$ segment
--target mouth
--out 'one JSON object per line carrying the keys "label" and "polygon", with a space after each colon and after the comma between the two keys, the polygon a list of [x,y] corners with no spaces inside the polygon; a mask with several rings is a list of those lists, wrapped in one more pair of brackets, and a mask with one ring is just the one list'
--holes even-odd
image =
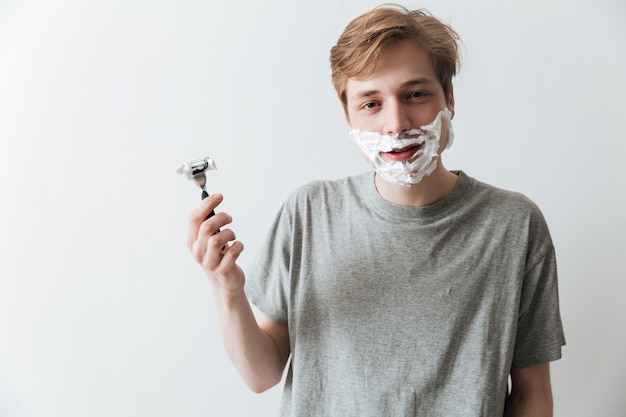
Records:
{"label": "mouth", "polygon": [[411,159],[421,148],[424,144],[415,144],[399,149],[395,149],[389,152],[381,152],[380,155],[385,159],[391,161],[405,161]]}

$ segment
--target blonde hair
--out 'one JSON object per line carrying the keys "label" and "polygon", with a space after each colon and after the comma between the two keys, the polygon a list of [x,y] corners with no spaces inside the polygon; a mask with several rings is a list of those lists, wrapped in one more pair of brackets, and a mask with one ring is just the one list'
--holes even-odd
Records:
{"label": "blonde hair", "polygon": [[402,6],[389,4],[378,7],[356,18],[349,23],[339,38],[336,45],[332,47],[330,57],[333,84],[345,110],[347,105],[346,84],[348,79],[367,75],[373,72],[379,55],[390,44],[406,40],[415,41],[425,49],[431,58],[435,71],[442,86],[447,103],[452,89],[452,79],[455,75],[460,64],[458,43],[460,39],[457,33],[449,26],[436,19],[427,10],[410,10]]}

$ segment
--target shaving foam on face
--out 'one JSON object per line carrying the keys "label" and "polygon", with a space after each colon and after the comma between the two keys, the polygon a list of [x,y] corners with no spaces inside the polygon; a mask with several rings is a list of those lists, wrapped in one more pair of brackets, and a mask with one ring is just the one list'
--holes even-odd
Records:
{"label": "shaving foam on face", "polygon": [[[448,136],[447,149],[451,147],[454,137],[451,124],[451,112],[445,108],[437,114],[433,122],[418,129],[413,129],[391,136],[376,132],[370,132],[354,129],[350,130],[350,137],[360,148],[366,159],[381,177],[389,182],[407,187],[421,182],[424,177],[431,174],[437,166],[438,151],[443,123],[447,122]],[[420,145],[412,157],[402,161],[387,161],[380,154],[406,148],[414,145]]]}

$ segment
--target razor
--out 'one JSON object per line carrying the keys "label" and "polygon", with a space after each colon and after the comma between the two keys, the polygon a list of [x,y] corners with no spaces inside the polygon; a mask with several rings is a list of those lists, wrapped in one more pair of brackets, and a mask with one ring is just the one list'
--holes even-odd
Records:
{"label": "razor", "polygon": [[[202,191],[201,198],[205,200],[209,195],[206,190],[206,171],[211,170],[218,170],[214,160],[209,157],[204,157],[206,158],[199,159],[184,163],[181,163],[176,170],[177,173],[185,176],[189,180],[193,180]],[[211,210],[207,218],[212,217],[215,213]]]}

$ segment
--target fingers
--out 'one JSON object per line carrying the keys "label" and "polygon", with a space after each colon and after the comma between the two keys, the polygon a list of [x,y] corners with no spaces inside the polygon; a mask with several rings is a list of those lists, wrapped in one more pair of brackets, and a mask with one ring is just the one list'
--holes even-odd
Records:
{"label": "fingers", "polygon": [[[216,229],[201,227],[197,240],[192,248],[192,253],[196,261],[200,263],[206,270],[215,270],[220,262],[227,248],[228,242],[232,241],[236,239],[235,233],[230,229],[225,229],[218,233],[214,233]],[[220,216],[219,214],[214,217]]]}
{"label": "fingers", "polygon": [[188,225],[187,247],[191,250],[191,249],[198,237],[200,227],[207,218],[210,213],[222,202],[223,198],[222,194],[214,194],[209,197],[202,200],[200,204],[194,208],[194,210],[190,213]]}
{"label": "fingers", "polygon": [[207,275],[214,286],[214,290],[231,292],[241,292],[245,284],[245,278],[243,272],[236,262],[243,249],[243,244],[240,242],[235,242],[220,253],[221,259],[212,271],[205,268]]}
{"label": "fingers", "polygon": [[236,262],[244,248],[242,242],[234,242],[232,246],[228,247],[223,251],[221,253],[221,258],[219,262],[213,269],[216,273],[222,276],[229,276],[233,272],[238,269]]}
{"label": "fingers", "polygon": [[[235,239],[235,234],[231,229],[226,229],[210,237],[206,240],[200,237],[192,251],[195,258],[201,265],[216,288],[229,291],[233,290],[238,291],[242,289],[245,281],[243,276],[243,272],[236,262],[243,249],[243,243],[235,241],[230,247],[227,242]],[[206,250],[198,243],[206,241]]]}
{"label": "fingers", "polygon": [[207,272],[217,272],[221,265],[227,268],[230,263],[231,269],[243,249],[243,244],[236,242],[229,248],[228,244],[236,239],[235,233],[230,229],[222,229],[232,222],[232,217],[225,213],[221,212],[207,218],[208,214],[220,205],[224,197],[220,194],[213,194],[201,202],[192,212],[189,217],[187,245],[195,260],[202,265]]}

